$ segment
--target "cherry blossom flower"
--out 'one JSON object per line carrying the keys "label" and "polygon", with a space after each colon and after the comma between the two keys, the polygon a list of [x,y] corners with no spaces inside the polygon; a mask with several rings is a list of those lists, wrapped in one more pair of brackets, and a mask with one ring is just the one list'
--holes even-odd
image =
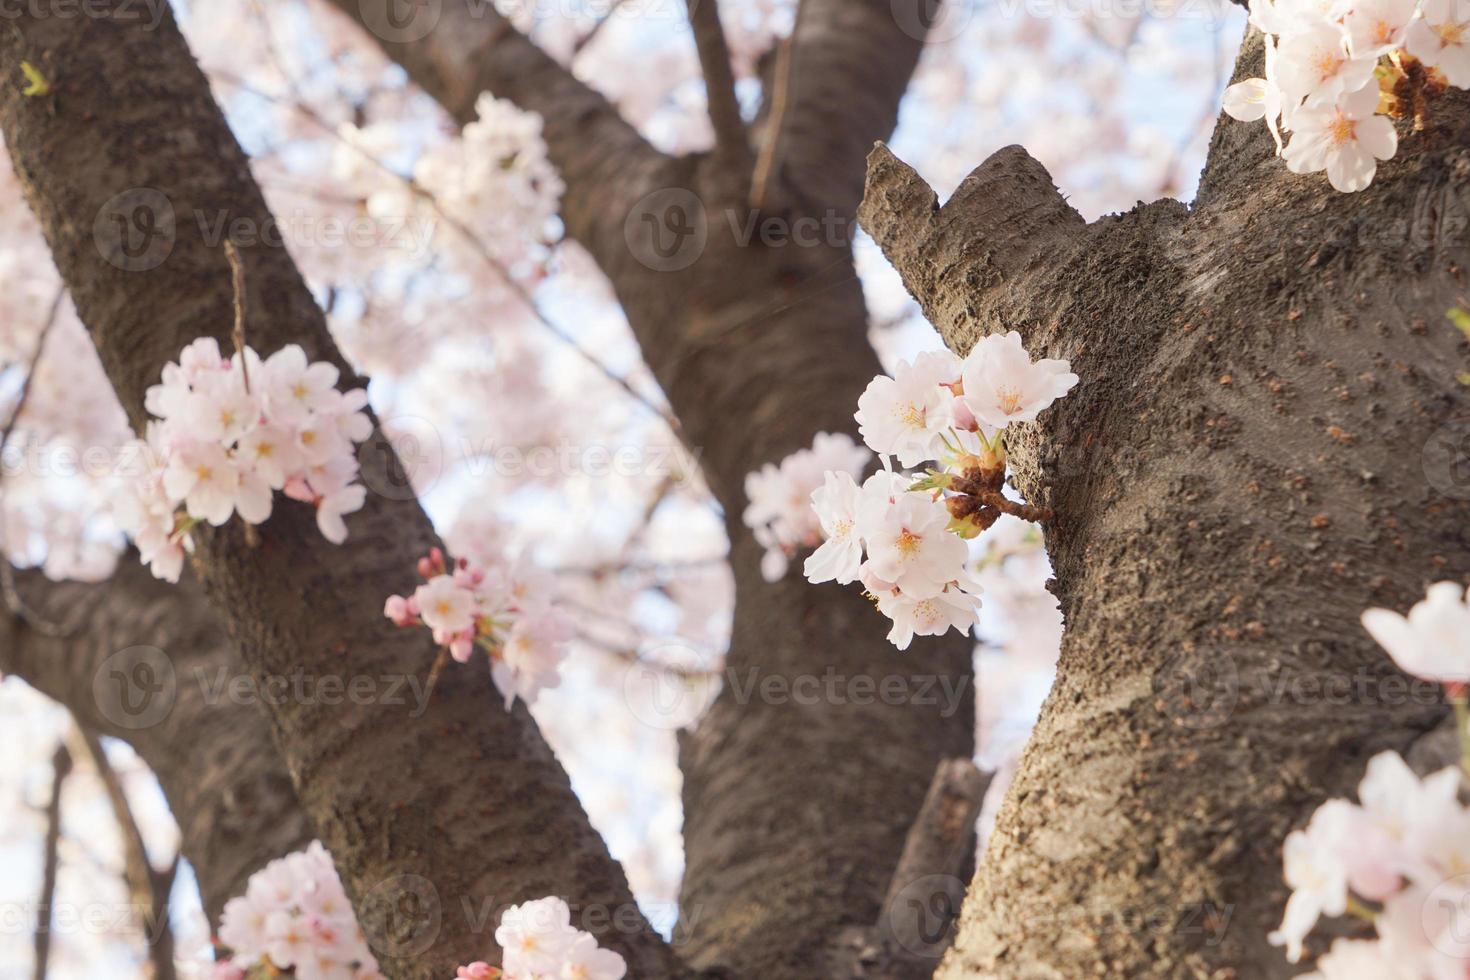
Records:
{"label": "cherry blossom flower", "polygon": [[425,623],[433,629],[456,633],[470,627],[474,620],[475,610],[475,595],[470,591],[463,588],[449,575],[437,575],[415,590],[413,598]]}
{"label": "cherry blossom flower", "polygon": [[878,608],[894,622],[888,638],[899,650],[907,649],[915,635],[941,635],[952,627],[966,633],[976,625],[978,598],[954,585],[932,596],[917,599],[902,591],[893,591],[878,596]]}
{"label": "cherry blossom flower", "polygon": [[1343,17],[1343,23],[1347,31],[1350,49],[1355,57],[1377,58],[1403,45],[1406,31],[1418,8],[1418,0],[1353,0],[1352,5]]}
{"label": "cherry blossom flower", "polygon": [[566,643],[572,632],[570,624],[559,611],[543,608],[518,617],[512,627],[504,645],[501,656],[492,660],[492,677],[504,696],[507,710],[516,696],[529,703],[534,702],[542,690],[557,687],[560,682],[560,666],[566,655]]}
{"label": "cherry blossom flower", "polygon": [[1366,630],[1384,648],[1399,667],[1409,674],[1441,683],[1470,683],[1470,608],[1465,601],[1465,589],[1457,583],[1443,582],[1430,586],[1426,597],[1411,608],[1407,617],[1386,609],[1370,609],[1363,614],[1362,621]]}
{"label": "cherry blossom flower", "polygon": [[1033,421],[1058,398],[1064,396],[1079,380],[1066,360],[1046,359],[1033,362],[1024,347],[1020,334],[1014,331],[1004,334],[992,334],[981,338],[964,361],[963,371],[964,401],[975,417],[982,422],[997,429],[1003,429],[1012,422]]}
{"label": "cherry blossom flower", "polygon": [[1285,107],[1276,73],[1276,62],[1277,56],[1275,39],[1268,34],[1264,41],[1264,59],[1265,77],[1247,79],[1227,87],[1223,97],[1224,111],[1233,118],[1242,121],[1265,120],[1279,156],[1284,151],[1281,130],[1282,117]]}
{"label": "cherry blossom flower", "polygon": [[299,425],[314,413],[326,410],[334,403],[339,372],[335,366],[325,362],[310,362],[300,345],[290,344],[281,348],[263,362],[264,380],[269,399],[269,410],[272,418],[285,425]]}
{"label": "cherry blossom flower", "polygon": [[1340,24],[1321,18],[1282,35],[1278,49],[1277,74],[1283,96],[1293,105],[1303,103],[1307,108],[1332,106],[1346,93],[1358,91],[1370,82],[1376,62],[1374,57],[1353,57],[1348,53],[1346,32]]}
{"label": "cherry blossom flower", "polygon": [[482,961],[477,961],[467,965],[458,967],[456,974],[456,980],[495,980],[500,974],[498,969]]}
{"label": "cherry blossom flower", "polygon": [[[146,442],[134,444],[146,450],[147,463],[136,487],[118,495],[118,524],[135,538],[142,558],[159,577],[177,581],[192,521],[221,526],[237,513],[247,524],[262,524],[271,517],[275,490],[315,506],[318,528],[326,539],[340,545],[348,535],[344,516],[362,508],[367,491],[358,483],[355,445],[371,435],[365,390],[337,391],[338,370],[330,364],[308,362],[301,348],[290,345],[263,362],[250,347],[225,360],[215,339],[206,337],[192,342],[161,372],[161,382],[145,392],[145,407],[157,418],[149,422]],[[174,513],[181,504],[188,520]]]}
{"label": "cherry blossom flower", "polygon": [[164,473],[163,486],[171,499],[183,502],[190,517],[218,526],[224,524],[234,512],[240,485],[240,476],[235,464],[224,448],[216,443],[189,442],[175,448]]}
{"label": "cherry blossom flower", "polygon": [[302,980],[383,980],[377,963],[367,945],[329,855],[318,841],[304,849],[276,860],[255,873],[247,883],[245,895],[231,899],[223,908],[218,938],[231,951],[231,959],[214,965],[213,977],[242,977],[258,964],[270,968],[264,972],[292,971]]}
{"label": "cherry blossom flower", "polygon": [[1317,960],[1315,972],[1303,976],[1302,980],[1413,980],[1415,973],[1404,971],[1380,942],[1372,940],[1357,940],[1337,939],[1329,951]]}
{"label": "cherry blossom flower", "polygon": [[582,932],[573,941],[565,953],[558,976],[564,980],[622,980],[628,970],[622,956],[613,951],[601,948],[590,933]]}
{"label": "cherry blossom flower", "polygon": [[766,463],[760,470],[747,474],[745,484],[748,505],[743,513],[743,521],[766,551],[762,564],[762,572],[767,581],[776,581],[786,573],[790,557],[798,548],[819,546],[823,538],[821,523],[811,508],[812,494],[824,485],[827,472],[843,472],[857,476],[872,457],[868,450],[855,444],[847,434],[818,432],[810,448],[798,450],[781,460],[780,465]]}
{"label": "cherry blossom flower", "polygon": [[517,697],[531,705],[543,690],[558,687],[573,628],[569,617],[549,600],[552,584],[546,575],[526,562],[486,568],[461,559],[451,565],[437,547],[418,562],[418,572],[427,580],[410,596],[388,596],[383,615],[399,627],[426,626],[446,653],[461,664],[471,660],[476,647],[487,650],[492,678],[509,710]]}
{"label": "cherry blossom flower", "polygon": [[949,513],[943,504],[919,493],[905,493],[899,497],[876,524],[863,532],[873,573],[882,579],[894,583],[910,601],[938,596],[947,584],[958,579],[963,574],[968,551],[964,541],[948,531]]}
{"label": "cherry blossom flower", "polygon": [[953,393],[940,385],[958,381],[957,359],[946,352],[922,355],[914,362],[900,362],[892,378],[881,374],[872,380],[860,398],[855,416],[865,443],[876,452],[897,456],[900,464],[909,467],[937,456],[943,449],[942,435],[954,424]]}
{"label": "cherry blossom flower", "polygon": [[506,909],[495,932],[495,940],[504,952],[503,962],[506,971],[512,975],[541,975],[556,976],[564,959],[578,936],[578,931],[570,923],[570,910],[566,902],[556,897],[548,897],[511,906]]}
{"label": "cherry blossom flower", "polygon": [[1470,0],[1423,0],[1420,17],[1409,24],[1405,36],[1405,49],[1428,66],[1439,69],[1451,85],[1461,88],[1470,87]]}
{"label": "cherry blossom flower", "polygon": [[1375,174],[1377,161],[1391,158],[1396,152],[1397,136],[1390,119],[1374,114],[1380,97],[1377,84],[1370,84],[1343,97],[1336,105],[1325,108],[1302,108],[1292,118],[1293,136],[1285,151],[1286,164],[1294,173],[1309,173],[1326,169],[1331,186],[1342,192],[1356,192],[1367,187]]}
{"label": "cherry blossom flower", "polygon": [[858,507],[861,491],[850,473],[827,471],[824,486],[812,492],[812,505],[827,540],[805,561],[804,572],[809,581],[816,583],[834,580],[843,585],[856,580],[862,557],[862,543],[858,528]]}
{"label": "cherry blossom flower", "polygon": [[1344,800],[1329,800],[1314,813],[1305,831],[1293,831],[1286,839],[1284,851],[1284,875],[1292,890],[1280,928],[1269,935],[1272,945],[1287,945],[1287,959],[1294,963],[1301,959],[1304,939],[1322,915],[1342,915],[1346,910],[1348,873],[1344,859],[1356,822],[1353,806]]}

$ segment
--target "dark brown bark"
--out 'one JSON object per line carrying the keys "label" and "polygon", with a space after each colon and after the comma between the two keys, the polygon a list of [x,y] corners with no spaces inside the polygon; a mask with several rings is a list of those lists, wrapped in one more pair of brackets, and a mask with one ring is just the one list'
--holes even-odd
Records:
{"label": "dark brown bark", "polygon": [[[607,104],[487,11],[445,0],[435,29],[414,42],[379,41],[419,84],[463,123],[481,86],[543,116],[549,154],[567,184],[562,213],[569,234],[587,248],[611,281],[644,353],[727,516],[737,596],[726,688],[698,729],[683,741],[686,871],[681,901],[688,963],[734,976],[819,976],[830,944],[844,926],[874,923],[908,829],[938,761],[971,751],[970,640],[956,636],[920,642],[901,655],[886,642],[884,622],[852,588],[809,586],[797,572],[773,586],[759,576],[760,551],[741,522],[744,475],[805,445],[821,430],[853,432],[857,396],[881,367],[865,338],[867,315],[849,249],[866,148],[890,130],[922,44],[897,26],[889,2],[810,3],[800,14],[789,129],[771,209],[750,211],[736,181],[705,154],[673,160],[650,149]],[[909,678],[910,704],[858,704],[845,693],[810,704],[732,690],[752,678],[788,690],[799,678]],[[370,29],[383,11],[378,1],[332,0]],[[692,219],[695,235],[672,234],[676,217]],[[947,706],[938,694],[946,685],[956,698]],[[651,236],[672,247],[661,254]]]}
{"label": "dark brown bark", "polygon": [[55,583],[34,572],[21,573],[18,588],[30,608],[66,628],[62,637],[46,636],[9,617],[0,626],[0,668],[68,707],[84,730],[127,741],[155,773],[181,831],[181,850],[194,867],[207,917],[215,924],[225,901],[242,892],[249,876],[270,860],[305,846],[313,836],[276,750],[264,712],[252,700],[230,697],[230,681],[241,676],[239,660],[195,583],[187,578],[176,588],[153,578],[130,551],[110,580],[101,584]]}
{"label": "dark brown bark", "polygon": [[[425,630],[397,630],[381,615],[384,598],[413,584],[415,559],[437,540],[385,439],[376,436],[358,452],[369,501],[348,520],[350,539],[339,548],[322,539],[309,507],[281,499],[253,544],[238,523],[199,532],[195,564],[206,593],[261,691],[290,690],[269,704],[276,740],[304,809],[331,853],[385,972],[396,978],[443,977],[460,962],[498,957],[491,933],[503,904],[557,893],[590,913],[585,924],[626,957],[635,976],[675,974],[671,953],[638,916],[622,873],[581,811],[566,778],[523,707],[504,713],[483,664],[447,668],[429,705],[415,703],[436,653]],[[327,335],[324,319],[285,250],[271,237],[272,221],[246,162],[170,17],[151,30],[120,3],[104,7],[112,16],[71,20],[19,16],[0,40],[0,66],[11,75],[26,58],[51,80],[51,94],[31,99],[11,85],[0,96],[0,120],[17,173],[129,418],[142,428],[144,391],[183,346],[203,332],[228,342],[231,325],[230,271],[211,229],[220,214],[239,244],[249,291],[247,337],[264,354],[293,342],[342,368],[344,385],[357,382]],[[150,202],[165,247],[160,261],[144,268],[93,220],[119,210],[116,194],[147,187],[162,196]],[[135,194],[121,214],[132,219],[140,202]]]}
{"label": "dark brown bark", "polygon": [[62,792],[71,767],[70,755],[65,745],[60,745],[54,754],[52,762],[53,776],[50,796],[46,811],[46,829],[42,847],[42,879],[35,911],[36,916],[33,949],[33,980],[46,980],[48,975],[55,896],[59,867],[59,843],[61,835],[62,809]]}
{"label": "dark brown bark", "polygon": [[[1455,375],[1467,361],[1465,340],[1443,318],[1463,293],[1467,100],[1459,92],[1435,109],[1443,130],[1408,136],[1365,193],[1336,194],[1322,175],[1293,176],[1274,155],[1264,126],[1221,119],[1196,208],[1165,200],[1087,225],[1067,208],[1042,167],[1015,146],[997,153],[972,173],[941,210],[920,178],[881,147],[873,153],[862,218],[952,348],[964,353],[982,333],[1019,329],[1033,354],[1071,358],[1082,384],[1015,439],[1014,479],[1029,501],[1056,509],[1047,537],[1067,627],[1056,681],[966,903],[959,937],[941,977],[1285,977],[1297,972],[1265,939],[1282,915],[1281,842],[1325,797],[1350,795],[1373,751],[1408,748],[1446,712],[1431,685],[1410,685],[1358,624],[1366,606],[1408,607],[1430,582],[1470,574],[1464,536],[1470,490],[1452,469],[1470,401]],[[1259,40],[1248,45],[1237,72],[1259,74]]]}

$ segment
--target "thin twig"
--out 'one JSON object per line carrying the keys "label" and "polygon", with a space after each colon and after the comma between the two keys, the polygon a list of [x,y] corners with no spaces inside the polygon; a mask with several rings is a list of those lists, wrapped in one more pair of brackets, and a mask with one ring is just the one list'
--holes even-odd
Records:
{"label": "thin twig", "polygon": [[689,17],[706,89],[707,110],[715,137],[715,161],[721,173],[742,183],[751,176],[752,160],[749,142],[735,90],[735,81],[729,52],[719,14],[717,0],[687,0]]}
{"label": "thin twig", "polygon": [[[6,605],[11,614],[38,632],[51,637],[63,637],[70,634],[71,630],[49,620],[30,609],[18,592],[15,579],[15,569],[9,558],[4,532],[5,522],[3,515],[3,482],[4,468],[0,466],[0,588],[3,592]],[[60,306],[65,294],[65,286],[59,288],[51,304],[24,376],[15,406],[0,435],[0,458],[8,445],[29,398],[35,373],[50,331],[57,320]]]}
{"label": "thin twig", "polygon": [[133,906],[138,909],[149,956],[154,966],[153,980],[175,980],[177,975],[174,959],[175,943],[168,917],[168,903],[178,863],[177,854],[167,870],[156,870],[149,858],[142,833],[127,797],[120,776],[112,765],[98,735],[74,725],[71,740],[79,755],[88,758],[102,783],[123,839],[124,857],[124,876]]}
{"label": "thin twig", "polygon": [[47,828],[44,846],[42,883],[36,908],[36,924],[34,942],[34,980],[45,980],[48,973],[53,906],[59,867],[59,846],[62,816],[62,791],[71,766],[71,757],[64,743],[58,747],[53,758],[53,776],[51,797],[47,809]]}
{"label": "thin twig", "polygon": [[243,267],[235,242],[227,238],[224,242],[224,250],[231,272],[234,321],[232,337],[236,353],[240,356],[245,391],[249,394],[250,388],[247,359],[245,353],[246,346],[245,327],[245,284]]}

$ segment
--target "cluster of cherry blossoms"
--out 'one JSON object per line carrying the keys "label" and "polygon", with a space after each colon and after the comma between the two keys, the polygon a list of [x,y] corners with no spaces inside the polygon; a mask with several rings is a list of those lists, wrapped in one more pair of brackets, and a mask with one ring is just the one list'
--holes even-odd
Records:
{"label": "cluster of cherry blossoms", "polygon": [[460,557],[450,568],[442,551],[437,547],[418,562],[418,572],[425,581],[409,596],[390,595],[385,604],[385,616],[402,628],[422,624],[432,630],[434,639],[459,663],[468,662],[477,646],[488,654],[493,681],[504,696],[507,710],[517,696],[530,705],[543,689],[556,688],[574,626],[565,613],[550,602],[553,589],[548,575],[524,561],[511,565],[480,566]]}
{"label": "cluster of cherry blossoms", "polygon": [[230,900],[223,909],[218,939],[229,950],[230,958],[215,962],[211,980],[242,980],[246,977],[276,976],[280,971],[291,970],[299,980],[383,980],[329,855],[320,842],[315,841],[305,849],[273,861],[249,877],[245,894]]}
{"label": "cluster of cherry blossoms", "polygon": [[774,582],[786,575],[791,557],[800,549],[816,547],[823,539],[822,529],[811,507],[812,493],[823,486],[825,474],[833,471],[859,476],[873,455],[845,434],[818,432],[810,448],[799,450],[785,457],[779,465],[767,463],[758,471],[746,474],[745,490],[749,503],[743,514],[743,521],[766,551],[761,567],[765,580]]}
{"label": "cluster of cherry blossoms", "polygon": [[1280,928],[1269,937],[1274,944],[1285,945],[1292,963],[1301,958],[1303,941],[1322,915],[1352,914],[1375,925],[1377,939],[1338,939],[1317,962],[1314,976],[1326,980],[1443,980],[1466,977],[1470,954],[1470,809],[1459,802],[1463,779],[1470,766],[1467,738],[1466,684],[1470,682],[1470,614],[1461,585],[1445,582],[1430,587],[1427,598],[1414,606],[1407,617],[1377,608],[1363,614],[1364,626],[1404,671],[1443,684],[1455,709],[1463,756],[1461,763],[1420,779],[1396,752],[1383,752],[1371,759],[1359,788],[1359,804],[1336,798],[1319,807],[1304,830],[1293,831],[1284,844],[1284,875],[1293,890]]}
{"label": "cluster of cherry blossoms", "polygon": [[[1369,186],[1379,161],[1393,158],[1398,144],[1393,118],[1412,118],[1415,130],[1424,129],[1428,102],[1444,92],[1447,85],[1470,88],[1470,1],[1456,0],[1250,0],[1250,22],[1265,34],[1265,78],[1251,78],[1228,87],[1224,96],[1224,108],[1233,118],[1244,121],[1264,119],[1289,169],[1298,174],[1326,170],[1331,185],[1340,192],[1356,192]],[[1290,142],[1283,147],[1281,131],[1291,132]]]}
{"label": "cluster of cherry blossoms", "polygon": [[[1003,513],[1034,521],[1046,514],[1005,497],[1005,431],[1011,423],[1031,421],[1078,382],[1065,360],[1032,360],[1016,332],[983,337],[963,361],[948,351],[929,352],[899,364],[893,377],[877,376],[860,398],[855,418],[867,447],[878,453],[884,467],[859,485],[856,479],[867,454],[836,436],[819,434],[817,446],[747,477],[747,525],[774,514],[756,537],[784,554],[820,541],[803,570],[811,582],[861,583],[893,625],[888,639],[905,650],[915,635],[934,635],[975,626],[980,586],[967,571],[971,551],[966,543],[994,524]],[[795,496],[816,480],[812,468],[834,454],[840,465],[822,467],[821,484],[810,491],[810,516],[798,514]],[[892,458],[905,470],[929,464],[920,477],[894,471]]]}
{"label": "cluster of cherry blossoms", "polygon": [[369,437],[373,425],[364,410],[368,397],[364,389],[337,390],[338,368],[326,362],[309,362],[301,347],[290,344],[263,360],[250,348],[225,359],[215,339],[204,336],[183,349],[179,362],[164,366],[161,383],[146,390],[145,407],[156,418],[147,424],[146,439],[132,444],[142,473],[124,482],[116,507],[117,520],[157,577],[177,582],[192,527],[201,522],[222,526],[237,512],[246,523],[258,526],[271,516],[274,490],[315,506],[318,527],[329,541],[340,544],[347,534],[343,516],[362,508],[366,492],[359,482],[355,445]]}
{"label": "cluster of cherry blossoms", "polygon": [[609,980],[622,980],[626,973],[626,962],[618,953],[600,947],[592,934],[572,927],[570,920],[570,907],[561,899],[553,896],[509,907],[503,914],[494,937],[503,952],[502,968],[496,968],[482,961],[458,968],[455,980]]}

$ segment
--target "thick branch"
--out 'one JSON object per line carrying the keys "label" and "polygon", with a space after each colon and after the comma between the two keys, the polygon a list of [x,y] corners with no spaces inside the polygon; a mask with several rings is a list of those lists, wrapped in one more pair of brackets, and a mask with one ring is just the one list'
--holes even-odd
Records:
{"label": "thick branch", "polygon": [[[399,978],[440,977],[465,961],[496,955],[485,925],[500,903],[556,894],[615,915],[585,922],[606,944],[624,953],[635,976],[676,974],[670,951],[638,916],[623,875],[584,816],[564,774],[523,708],[502,713],[485,667],[450,666],[426,705],[422,686],[435,654],[425,631],[396,629],[382,617],[383,598],[412,584],[415,559],[437,540],[386,440],[377,434],[358,452],[369,500],[348,522],[350,539],[340,548],[323,540],[309,507],[279,499],[254,548],[238,523],[198,533],[195,561],[209,599],[239,647],[258,691],[290,693],[267,698],[277,742],[305,809],[333,857],[386,973]],[[40,66],[52,81],[52,95],[30,99],[11,86],[0,97],[0,118],[16,171],[134,428],[144,423],[143,393],[184,345],[203,332],[228,342],[231,304],[229,269],[210,229],[254,230],[239,243],[249,292],[247,336],[265,354],[293,342],[339,367],[347,385],[358,382],[330,340],[323,318],[285,249],[271,246],[273,222],[244,158],[171,18],[150,29],[117,6],[111,19],[16,18],[0,43],[0,67],[15,73],[22,57]],[[140,267],[129,244],[95,231],[129,188],[151,188],[157,262]],[[407,923],[400,913],[410,905],[422,913]],[[123,217],[138,219],[136,197]]]}
{"label": "thick branch", "polygon": [[1058,192],[1045,168],[1018,145],[999,150],[967,176],[941,209],[933,191],[916,172],[879,142],[868,156],[868,189],[858,213],[860,222],[878,244],[928,318],[942,332],[957,332],[977,321],[977,297],[1013,290],[1028,271],[1055,263],[1057,254],[1079,241],[1085,223]]}
{"label": "thick branch", "polygon": [[736,188],[744,188],[749,179],[753,160],[735,89],[735,81],[716,0],[688,0],[689,17],[705,84],[708,111],[715,139],[714,162]]}
{"label": "thick branch", "polygon": [[13,674],[71,710],[83,730],[126,740],[157,775],[181,833],[181,849],[195,870],[206,914],[215,923],[226,899],[242,892],[248,876],[270,860],[305,846],[313,837],[274,745],[268,725],[254,699],[231,696],[231,684],[243,678],[235,653],[192,579],[175,588],[152,578],[130,551],[110,580],[96,584],[50,582],[37,572],[20,573],[18,588],[30,606],[67,627],[65,639],[39,633],[15,618],[0,623],[0,670]]}
{"label": "thick branch", "polygon": [[865,186],[862,159],[875,141],[887,138],[897,122],[899,105],[919,58],[938,0],[802,0],[792,43],[789,108],[782,116],[780,132],[767,138],[781,140],[781,173],[776,175],[807,214],[848,218],[854,214]]}

